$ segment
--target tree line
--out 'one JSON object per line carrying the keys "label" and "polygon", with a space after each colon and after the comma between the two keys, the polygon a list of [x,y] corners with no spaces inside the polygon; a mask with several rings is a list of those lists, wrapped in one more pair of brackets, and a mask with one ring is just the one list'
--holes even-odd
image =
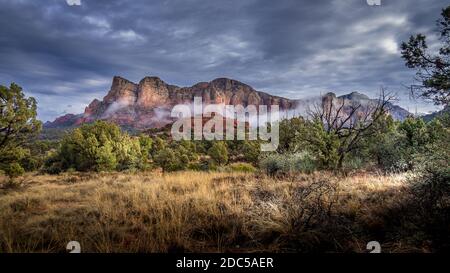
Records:
{"label": "tree line", "polygon": [[[104,171],[149,170],[160,168],[165,172],[188,170],[206,171],[221,169],[230,164],[238,165],[245,170],[258,168],[270,175],[284,174],[319,170],[346,171],[361,169],[375,169],[385,171],[404,171],[417,169],[426,161],[430,162],[426,157],[438,155],[440,151],[448,156],[450,119],[448,114],[441,115],[428,123],[419,117],[410,117],[403,121],[394,121],[385,107],[389,101],[384,94],[378,103],[362,112],[355,112],[362,105],[351,105],[348,113],[342,116],[344,102],[334,102],[332,98],[323,99],[321,104],[312,111],[309,118],[297,117],[280,121],[280,143],[276,152],[261,153],[259,141],[172,141],[167,130],[152,135],[146,134],[131,135],[112,123],[101,121],[84,125],[66,132],[60,140],[35,139],[42,125],[36,118],[36,101],[24,96],[19,86],[12,84],[10,88],[1,87],[2,94],[15,95],[10,104],[3,107],[2,130],[1,160],[0,169],[11,177],[17,176],[26,171],[40,171],[54,174],[66,171]],[[14,111],[14,116],[7,112]]]}

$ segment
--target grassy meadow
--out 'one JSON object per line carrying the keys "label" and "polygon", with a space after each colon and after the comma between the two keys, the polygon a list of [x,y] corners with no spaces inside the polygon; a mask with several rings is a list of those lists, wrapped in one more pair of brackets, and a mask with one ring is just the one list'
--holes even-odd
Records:
{"label": "grassy meadow", "polygon": [[433,252],[433,245],[427,240],[428,236],[420,227],[421,218],[413,205],[408,179],[412,174],[405,173],[385,175],[365,172],[343,175],[335,175],[330,172],[318,172],[279,177],[271,177],[257,173],[241,173],[184,171],[166,174],[158,172],[114,173],[65,173],[58,175],[47,175],[28,173],[18,179],[14,185],[8,184],[6,177],[1,178],[0,203],[0,252],[64,252],[68,241],[79,241],[83,252],[327,252],[367,252],[366,245],[369,241],[380,241],[383,252]]}

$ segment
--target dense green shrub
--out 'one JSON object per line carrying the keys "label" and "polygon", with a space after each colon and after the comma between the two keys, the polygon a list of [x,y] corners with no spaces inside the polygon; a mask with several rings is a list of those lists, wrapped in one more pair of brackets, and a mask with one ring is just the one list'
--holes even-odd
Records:
{"label": "dense green shrub", "polygon": [[226,144],[223,142],[214,142],[214,144],[208,150],[208,154],[216,165],[223,165],[227,164],[228,160],[228,152]]}
{"label": "dense green shrub", "polygon": [[[40,131],[42,126],[41,122],[37,118],[37,105],[36,100],[32,97],[27,98],[19,85],[11,83],[9,87],[0,85],[0,168],[12,178],[25,171],[22,160],[29,158],[30,151],[26,146],[33,138],[37,136]],[[29,167],[34,167],[34,162],[30,162]]]}
{"label": "dense green shrub", "polygon": [[415,207],[415,211],[422,220],[419,226],[429,238],[426,238],[433,243],[433,248],[445,251],[450,250],[450,238],[448,234],[450,223],[450,152],[450,133],[447,129],[448,134],[432,145],[428,147],[429,151],[418,158],[421,162],[416,176],[410,179],[412,186],[413,203]]}
{"label": "dense green shrub", "polygon": [[243,156],[242,160],[249,163],[256,165],[258,164],[258,161],[261,154],[260,143],[256,141],[244,141],[240,148],[241,153],[242,151]]}
{"label": "dense green shrub", "polygon": [[78,171],[106,171],[134,169],[140,169],[144,167],[148,160],[147,156],[151,144],[142,136],[139,138],[130,136],[126,133],[123,133],[117,125],[102,121],[98,121],[92,124],[87,124],[75,129],[64,137],[57,152],[49,156],[45,165],[45,170],[51,173],[55,173],[72,168]]}
{"label": "dense green shrub", "polygon": [[167,147],[157,152],[154,157],[154,162],[165,172],[184,170],[188,167],[189,163],[189,158],[183,149],[175,150]]}
{"label": "dense green shrub", "polygon": [[267,155],[261,159],[259,165],[261,169],[269,175],[287,174],[292,173],[298,172],[305,173],[309,173],[313,171],[317,168],[315,161],[308,153],[304,152],[303,153],[285,154],[280,154],[276,153]]}
{"label": "dense green shrub", "polygon": [[324,124],[319,120],[316,119],[311,122],[307,123],[307,133],[302,137],[307,141],[308,145],[306,150],[313,154],[315,158],[317,166],[322,169],[335,169],[339,168],[341,163],[340,160],[339,151],[341,147],[341,143],[338,135],[332,131],[328,132],[325,128]]}
{"label": "dense green shrub", "polygon": [[239,172],[252,173],[256,171],[256,168],[252,165],[248,163],[242,162],[238,163],[232,163],[227,166],[227,170],[231,172]]}
{"label": "dense green shrub", "polygon": [[18,163],[16,162],[15,162],[8,164],[8,165],[4,170],[5,174],[11,179],[15,178],[23,174],[25,171],[22,166]]}
{"label": "dense green shrub", "polygon": [[283,161],[285,158],[285,156],[278,154],[272,154],[270,155],[264,156],[260,161],[259,165],[260,169],[261,169],[269,175],[274,175],[284,170]]}
{"label": "dense green shrub", "polygon": [[200,162],[191,162],[187,165],[187,169],[189,170],[196,171],[202,171],[202,164],[201,166]]}
{"label": "dense green shrub", "polygon": [[306,121],[301,117],[294,117],[294,118],[282,120],[279,125],[279,145],[277,151],[280,153],[294,153],[302,149],[302,146],[304,146],[305,142],[304,136],[306,135],[307,125]]}

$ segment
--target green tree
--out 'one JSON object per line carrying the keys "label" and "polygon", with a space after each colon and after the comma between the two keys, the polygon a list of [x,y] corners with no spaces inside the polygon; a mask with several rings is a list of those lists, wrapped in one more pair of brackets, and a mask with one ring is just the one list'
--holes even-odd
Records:
{"label": "green tree", "polygon": [[95,149],[95,154],[92,155],[95,157],[95,162],[96,170],[99,171],[104,171],[115,170],[117,167],[117,157],[114,153],[112,144],[109,140],[106,139],[102,142],[101,146],[97,144],[97,149]]}
{"label": "green tree", "polygon": [[279,141],[278,152],[282,153],[289,152],[297,152],[303,145],[302,136],[305,132],[305,122],[303,118],[299,117],[295,117],[291,119],[285,119],[280,122],[279,131]]}
{"label": "green tree", "polygon": [[8,164],[6,168],[4,169],[5,173],[10,179],[11,180],[23,174],[25,170],[23,168],[19,163],[15,162]]}
{"label": "green tree", "polygon": [[20,163],[23,168],[27,171],[33,171],[37,170],[43,166],[45,159],[50,151],[55,149],[58,145],[57,141],[41,140],[34,140],[29,142],[24,146],[29,152],[25,157],[21,159]]}
{"label": "green tree", "polygon": [[152,149],[153,141],[149,136],[142,134],[139,136],[139,140],[141,148],[142,156],[147,159],[150,157],[151,149]]}
{"label": "green tree", "polygon": [[244,156],[244,161],[251,163],[254,165],[257,165],[259,158],[261,154],[260,143],[256,141],[249,141],[245,140],[242,144],[241,150]]}
{"label": "green tree", "polygon": [[365,150],[363,147],[363,152],[357,155],[361,158],[366,159],[364,163],[369,164],[374,161],[377,167],[383,170],[388,170],[397,169],[401,167],[402,155],[399,144],[401,135],[398,131],[397,124],[393,119],[391,115],[385,114],[376,121],[373,125],[365,139],[363,138]]}
{"label": "green tree", "polygon": [[419,118],[410,117],[400,124],[399,128],[404,134],[404,139],[406,144],[411,147],[418,148],[422,146],[428,142],[427,127],[424,121]]}
{"label": "green tree", "polygon": [[20,163],[29,156],[30,152],[25,146],[30,140],[38,134],[41,129],[41,122],[36,119],[37,111],[36,113],[37,105],[35,99],[31,97],[27,98],[24,94],[21,87],[16,84],[12,83],[9,88],[4,86],[0,86],[0,169],[4,170],[9,175],[15,176],[19,170],[24,170]]}
{"label": "green tree", "polygon": [[340,160],[339,151],[340,143],[338,135],[332,131],[327,131],[323,123],[320,119],[315,119],[309,123],[308,132],[305,136],[309,144],[309,148],[312,153],[315,157],[317,161],[319,166],[324,169],[335,169],[339,167],[339,158]]}
{"label": "green tree", "polygon": [[377,121],[386,115],[388,105],[394,98],[390,95],[382,88],[379,98],[375,103],[363,104],[362,102],[346,103],[346,99],[338,98],[333,94],[329,94],[324,96],[321,103],[310,113],[312,120],[308,122],[309,126],[304,138],[305,142],[312,146],[312,155],[316,157],[324,168],[337,169],[342,169],[344,165],[344,161],[353,153],[360,151],[363,147],[364,139],[371,134],[371,129]]}
{"label": "green tree", "polygon": [[[117,125],[103,121],[98,121],[92,124],[85,124],[69,133],[65,136],[61,142],[59,150],[54,154],[50,156],[46,163],[46,168],[51,172],[56,172],[59,170],[75,169],[79,171],[107,171],[143,168],[144,164],[144,160],[148,160],[143,155],[141,147],[142,142],[142,138],[129,136],[127,133],[123,133]],[[145,145],[148,145],[148,141]]]}
{"label": "green tree", "polygon": [[11,147],[20,146],[30,139],[30,137],[38,134],[41,128],[41,122],[36,119],[37,111],[37,105],[36,100],[32,97],[26,98],[21,87],[16,84],[12,83],[9,88],[0,85],[0,150]]}
{"label": "green tree", "polygon": [[173,150],[169,148],[162,148],[164,149],[158,151],[154,156],[154,160],[157,165],[162,168],[163,172],[173,171],[177,169],[177,161],[176,156]]}
{"label": "green tree", "polygon": [[420,96],[433,101],[437,104],[448,105],[450,101],[450,13],[450,5],[442,10],[441,17],[438,21],[438,27],[441,46],[437,54],[431,54],[428,49],[425,35],[419,34],[410,37],[409,42],[403,42],[401,46],[401,53],[407,67],[412,68],[417,70],[417,78],[420,84],[412,86],[411,90]]}
{"label": "green tree", "polygon": [[444,116],[441,117],[443,118],[436,118],[426,124],[428,136],[428,142],[431,143],[444,139],[448,138],[449,136],[447,135],[448,131],[447,129],[450,128],[445,122]]}
{"label": "green tree", "polygon": [[150,164],[151,154],[153,143],[153,142],[152,138],[147,135],[142,134],[139,136],[139,140],[141,153],[142,158],[141,159],[141,164],[140,168],[143,169],[149,169],[151,165]]}
{"label": "green tree", "polygon": [[36,111],[37,107],[35,99],[31,97],[27,98],[23,92],[21,87],[16,84],[12,83],[9,88],[4,86],[0,86],[0,169],[12,178],[23,173],[24,169],[21,164],[30,163],[26,165],[30,167],[33,163],[30,157],[30,150],[25,146],[30,140],[38,134],[41,129],[41,122],[36,119]]}
{"label": "green tree", "polygon": [[228,161],[228,153],[226,144],[224,142],[218,141],[219,142],[214,142],[214,143],[208,150],[208,154],[216,165],[225,165]]}
{"label": "green tree", "polygon": [[156,136],[153,141],[153,143],[151,149],[151,155],[154,157],[157,153],[165,148],[166,148],[166,142],[161,138],[157,136]]}
{"label": "green tree", "polygon": [[187,157],[189,161],[194,161],[198,160],[198,157],[197,148],[195,144],[195,142],[186,140],[181,140],[173,143],[177,145],[175,145],[174,150],[178,150],[181,155],[181,156],[185,156]]}
{"label": "green tree", "polygon": [[428,142],[428,135],[427,128],[425,122],[421,119],[417,118],[409,117],[399,125],[399,131],[401,134],[398,146],[404,162],[406,165],[407,169],[413,169],[416,164],[416,160],[417,156],[425,151],[425,146]]}
{"label": "green tree", "polygon": [[412,193],[414,197],[414,202],[418,205],[416,213],[425,219],[424,224],[427,231],[430,232],[431,238],[434,244],[440,247],[443,245],[449,246],[448,235],[448,229],[450,222],[449,212],[450,182],[450,129],[444,119],[438,118],[427,124],[428,137],[428,141],[416,156],[416,162],[415,169],[417,175],[408,180],[412,185]]}
{"label": "green tree", "polygon": [[142,168],[144,166],[142,163],[143,158],[142,154],[141,149],[139,138],[131,137],[127,134],[123,134],[120,140],[113,143],[114,148],[116,155],[118,164],[117,166],[117,170],[136,169]]}
{"label": "green tree", "polygon": [[393,148],[395,153],[400,157],[403,163],[407,165],[407,169],[415,169],[426,163],[423,159],[424,155],[429,154],[439,154],[440,150],[438,144],[436,147],[436,143],[444,143],[443,141],[448,139],[448,130],[439,119],[435,119],[428,123],[425,123],[423,119],[410,117],[398,125],[398,131],[399,137]]}

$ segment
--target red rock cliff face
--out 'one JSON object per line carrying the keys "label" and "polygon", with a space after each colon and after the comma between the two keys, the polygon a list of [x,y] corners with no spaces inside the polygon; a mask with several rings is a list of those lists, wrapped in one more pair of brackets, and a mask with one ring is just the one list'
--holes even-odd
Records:
{"label": "red rock cliff face", "polygon": [[111,87],[109,91],[102,101],[95,99],[85,108],[85,113],[81,116],[74,116],[70,118],[71,125],[77,125],[86,122],[91,122],[100,119],[109,120],[121,125],[141,129],[160,127],[172,122],[170,115],[171,109],[174,105],[184,103],[189,104],[193,103],[194,97],[201,97],[204,104],[223,103],[233,105],[271,105],[275,104],[279,105],[281,109],[289,109],[295,107],[295,101],[294,101],[260,92],[247,85],[235,80],[224,78],[219,78],[209,82],[198,83],[191,87],[180,87],[168,84],[157,77],[146,77],[137,84],[120,77],[116,76],[113,80]]}
{"label": "red rock cliff face", "polygon": [[[52,122],[46,122],[45,127],[65,127],[76,126],[86,122],[92,122],[99,119],[111,121],[125,127],[139,129],[160,128],[174,121],[169,115],[173,106],[177,104],[192,104],[195,97],[201,97],[204,104],[214,104],[223,103],[229,105],[240,105],[244,106],[251,105],[279,105],[281,111],[306,109],[311,102],[299,100],[291,100],[257,91],[250,86],[235,80],[224,78],[219,78],[209,82],[201,82],[189,87],[180,87],[168,84],[157,77],[146,77],[137,84],[123,78],[115,76],[110,89],[102,101],[94,99],[85,109],[84,113],[79,115],[67,115],[59,118]],[[322,97],[323,100],[335,103],[345,101],[344,113],[348,110],[350,105],[357,103],[364,105],[377,102],[360,93],[355,92],[338,97],[333,93],[329,93]],[[408,116],[409,112],[398,106],[392,105],[391,113],[396,120],[401,120]]]}
{"label": "red rock cliff face", "polygon": [[113,82],[110,90],[103,100],[104,103],[111,103],[121,101],[126,102],[132,105],[136,100],[137,96],[137,92],[138,86],[135,84],[125,79],[117,76],[113,78]]}
{"label": "red rock cliff face", "polygon": [[169,89],[173,89],[165,83],[160,79],[156,77],[146,77],[140,81],[137,87],[137,95],[136,106],[142,109],[146,109],[159,106],[168,105],[171,103],[170,98],[170,93]]}

